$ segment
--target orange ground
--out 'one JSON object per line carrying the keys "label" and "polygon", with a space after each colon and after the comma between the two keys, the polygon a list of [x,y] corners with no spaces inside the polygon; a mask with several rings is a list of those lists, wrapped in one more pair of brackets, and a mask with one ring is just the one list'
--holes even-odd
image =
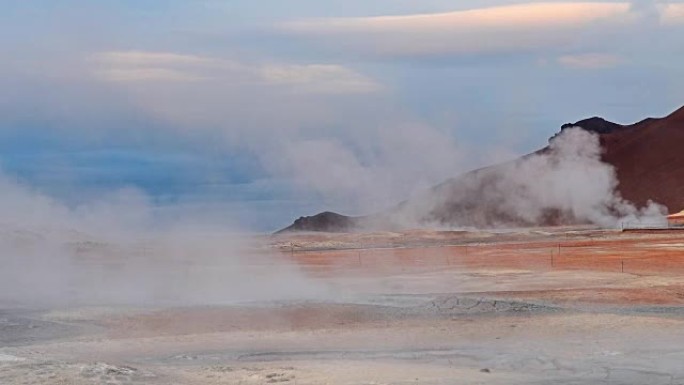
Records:
{"label": "orange ground", "polygon": [[[520,270],[544,272],[563,271],[611,272],[636,276],[675,277],[684,275],[684,231],[628,232],[585,232],[580,235],[559,232],[543,237],[524,235],[498,235],[483,237],[479,239],[468,239],[463,232],[444,232],[441,237],[431,234],[429,240],[439,239],[443,242],[461,243],[456,245],[402,246],[396,236],[392,237],[393,247],[376,247],[382,235],[375,237],[371,247],[361,244],[349,249],[311,250],[308,246],[320,244],[306,242],[314,240],[319,241],[321,236],[297,236],[298,247],[281,248],[284,255],[293,260],[311,274],[318,276],[334,276],[345,272],[353,271],[359,274],[381,276],[398,272],[408,272],[420,269],[443,270]],[[520,298],[541,298],[558,302],[575,301],[598,303],[626,303],[659,305],[684,303],[684,285],[652,285],[645,287],[601,288],[590,287],[578,289],[526,292],[500,292],[496,295],[508,295]],[[328,235],[325,242],[344,240],[350,235]],[[420,240],[421,236],[411,232],[406,238],[413,241]]]}
{"label": "orange ground", "polygon": [[428,266],[484,268],[566,269],[613,271],[622,272],[624,262],[624,272],[632,274],[684,274],[684,232],[674,232],[646,238],[637,238],[617,237],[613,239],[573,240],[558,240],[535,242],[498,243],[445,246],[387,248],[363,248],[343,250],[297,250],[283,253],[305,267],[327,267],[333,270],[342,267],[358,267],[368,270],[406,267],[411,266]]}

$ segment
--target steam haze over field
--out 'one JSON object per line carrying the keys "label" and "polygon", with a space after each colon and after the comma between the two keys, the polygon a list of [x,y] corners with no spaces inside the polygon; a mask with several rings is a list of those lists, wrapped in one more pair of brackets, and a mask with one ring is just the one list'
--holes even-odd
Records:
{"label": "steam haze over field", "polygon": [[143,193],[133,190],[116,191],[103,198],[70,208],[6,177],[0,178],[0,205],[3,215],[0,221],[0,302],[5,306],[76,306],[93,305],[162,306],[233,304],[241,302],[325,298],[327,288],[308,279],[295,267],[268,250],[260,249],[255,240],[249,240],[243,231],[226,223],[212,223],[197,213],[185,212],[178,218],[165,219],[156,214],[154,207]]}
{"label": "steam haze over field", "polygon": [[6,176],[71,209],[121,189],[137,189],[156,210],[202,210],[213,221],[224,221],[245,230],[268,231],[283,227],[296,217],[328,209],[352,215],[379,211],[467,170],[508,160],[542,147],[563,123],[598,114],[615,121],[628,123],[650,115],[659,117],[679,106],[683,98],[681,40],[684,24],[682,3],[671,1],[600,2],[424,1],[292,1],[264,4],[251,1],[144,1],[92,2],[73,0],[62,2],[5,2],[0,17],[0,164]]}
{"label": "steam haze over field", "polygon": [[0,0],[0,384],[69,385],[202,384],[281,385],[418,384],[432,385],[513,384],[604,385],[684,384],[684,246],[682,234],[684,197],[684,2],[672,0],[594,1],[457,0]]}
{"label": "steam haze over field", "polygon": [[[172,280],[190,284],[184,277],[142,278],[154,270],[143,254],[170,254],[172,264],[200,255],[208,264],[227,258],[236,270],[215,276],[243,276],[241,260],[249,247],[237,234],[281,228],[298,216],[328,209],[350,214],[374,213],[423,194],[430,187],[467,170],[509,160],[542,147],[563,122],[598,113],[623,122],[650,114],[661,115],[682,101],[682,61],[679,38],[684,31],[683,4],[669,1],[601,2],[422,1],[290,1],[267,5],[246,1],[142,1],[94,2],[5,2],[0,17],[0,184],[0,225],[4,233],[2,291],[12,299],[123,300],[71,286],[96,287],[97,273],[78,271],[73,259],[92,245],[97,253],[120,253],[131,258],[119,275],[109,276],[111,286],[127,286],[137,302],[153,301],[160,292],[174,298]],[[641,210],[618,196],[615,170],[601,162],[598,139],[591,134],[570,130],[553,141],[548,154],[534,155],[506,166],[495,185],[475,197],[528,224],[535,224],[550,208],[608,228],[641,217],[661,219],[664,209],[655,204]],[[426,208],[409,205],[392,220],[407,226],[423,225],[415,212]],[[68,291],[93,294],[84,298],[72,297]],[[445,197],[426,202],[435,209]],[[248,299],[224,293],[227,299]]]}

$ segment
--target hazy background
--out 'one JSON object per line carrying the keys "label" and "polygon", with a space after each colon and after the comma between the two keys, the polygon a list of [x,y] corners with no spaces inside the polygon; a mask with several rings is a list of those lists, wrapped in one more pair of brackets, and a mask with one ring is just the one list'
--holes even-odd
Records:
{"label": "hazy background", "polygon": [[604,2],[426,1],[391,0],[185,1],[122,0],[118,1],[0,1],[0,166],[7,179],[71,211],[120,189],[134,188],[154,211],[194,212],[250,230],[267,231],[286,226],[294,217],[327,209],[353,214],[377,210],[468,169],[508,159],[544,146],[561,124],[598,114],[622,124],[669,113],[684,103],[684,3],[669,1]]}

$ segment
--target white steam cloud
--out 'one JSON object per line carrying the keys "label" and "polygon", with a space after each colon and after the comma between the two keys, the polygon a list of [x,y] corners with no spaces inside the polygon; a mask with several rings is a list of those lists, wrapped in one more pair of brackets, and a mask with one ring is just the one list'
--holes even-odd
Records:
{"label": "white steam cloud", "polygon": [[246,301],[261,301],[314,298],[321,295],[325,288],[310,280],[294,266],[281,257],[270,254],[235,228],[208,224],[199,218],[186,218],[167,223],[160,223],[154,209],[143,194],[133,190],[121,190],[90,204],[69,208],[0,174],[0,305],[156,305],[219,304]]}
{"label": "white steam cloud", "polygon": [[[320,298],[325,289],[282,258],[271,255],[228,226],[211,225],[191,217],[160,224],[154,207],[143,194],[134,190],[121,190],[94,202],[71,208],[0,175],[0,304],[67,305],[105,304],[138,305],[220,304],[241,301]],[[515,225],[532,225],[569,220],[613,227],[626,223],[665,224],[665,208],[652,202],[640,209],[616,193],[618,183],[614,167],[601,161],[601,148],[598,136],[579,128],[565,130],[552,140],[548,149],[514,162],[473,172],[448,182],[404,204],[387,219],[403,226],[434,225],[493,227]]]}
{"label": "white steam cloud", "polygon": [[621,222],[664,221],[665,208],[649,201],[646,207],[639,209],[631,203],[624,200],[616,190],[618,181],[614,167],[601,161],[602,150],[598,135],[579,128],[565,130],[551,141],[548,153],[533,155],[508,166],[502,176],[501,186],[508,195],[507,202],[523,219],[539,222],[547,209],[556,209],[564,213],[568,213],[580,221],[586,221],[602,226],[615,227]]}
{"label": "white steam cloud", "polygon": [[403,226],[427,223],[454,226],[499,227],[526,225],[577,223],[590,223],[605,227],[642,224],[653,225],[665,225],[667,208],[650,201],[645,207],[639,208],[622,198],[617,191],[618,181],[614,167],[601,160],[602,149],[598,135],[579,128],[570,128],[553,138],[548,149],[509,163],[476,171],[446,182],[422,196],[403,204],[390,220]]}

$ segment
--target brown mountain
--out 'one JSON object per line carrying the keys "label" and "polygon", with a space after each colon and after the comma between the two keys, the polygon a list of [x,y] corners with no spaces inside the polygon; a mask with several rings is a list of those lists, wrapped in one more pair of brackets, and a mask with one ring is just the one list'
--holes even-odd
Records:
{"label": "brown mountain", "polygon": [[618,190],[624,198],[638,205],[643,205],[650,199],[666,206],[670,212],[677,212],[684,209],[684,106],[667,117],[659,119],[648,119],[632,125],[624,126],[619,130],[601,135],[601,142],[604,152],[602,159],[616,168],[619,183]]}
{"label": "brown mountain", "polygon": [[[588,221],[555,206],[544,207],[534,216],[525,215],[524,210],[512,209],[511,196],[521,196],[520,190],[510,193],[511,186],[504,184],[510,173],[531,157],[552,152],[551,145],[515,161],[473,171],[448,180],[419,196],[406,201],[387,211],[360,217],[351,217],[329,212],[299,218],[290,226],[280,231],[348,231],[357,228],[386,229],[415,226],[420,224],[483,227],[573,224]],[[684,106],[665,118],[649,118],[631,125],[621,125],[596,117],[562,125],[560,133],[550,139],[550,143],[565,130],[575,126],[598,136],[601,151],[600,160],[613,167],[617,179],[615,188],[618,196],[634,204],[637,208],[646,206],[650,200],[666,207],[669,212],[677,212],[684,209]],[[526,184],[535,184],[534,179],[512,186],[518,190],[522,189],[522,196],[537,197],[528,193]]]}

